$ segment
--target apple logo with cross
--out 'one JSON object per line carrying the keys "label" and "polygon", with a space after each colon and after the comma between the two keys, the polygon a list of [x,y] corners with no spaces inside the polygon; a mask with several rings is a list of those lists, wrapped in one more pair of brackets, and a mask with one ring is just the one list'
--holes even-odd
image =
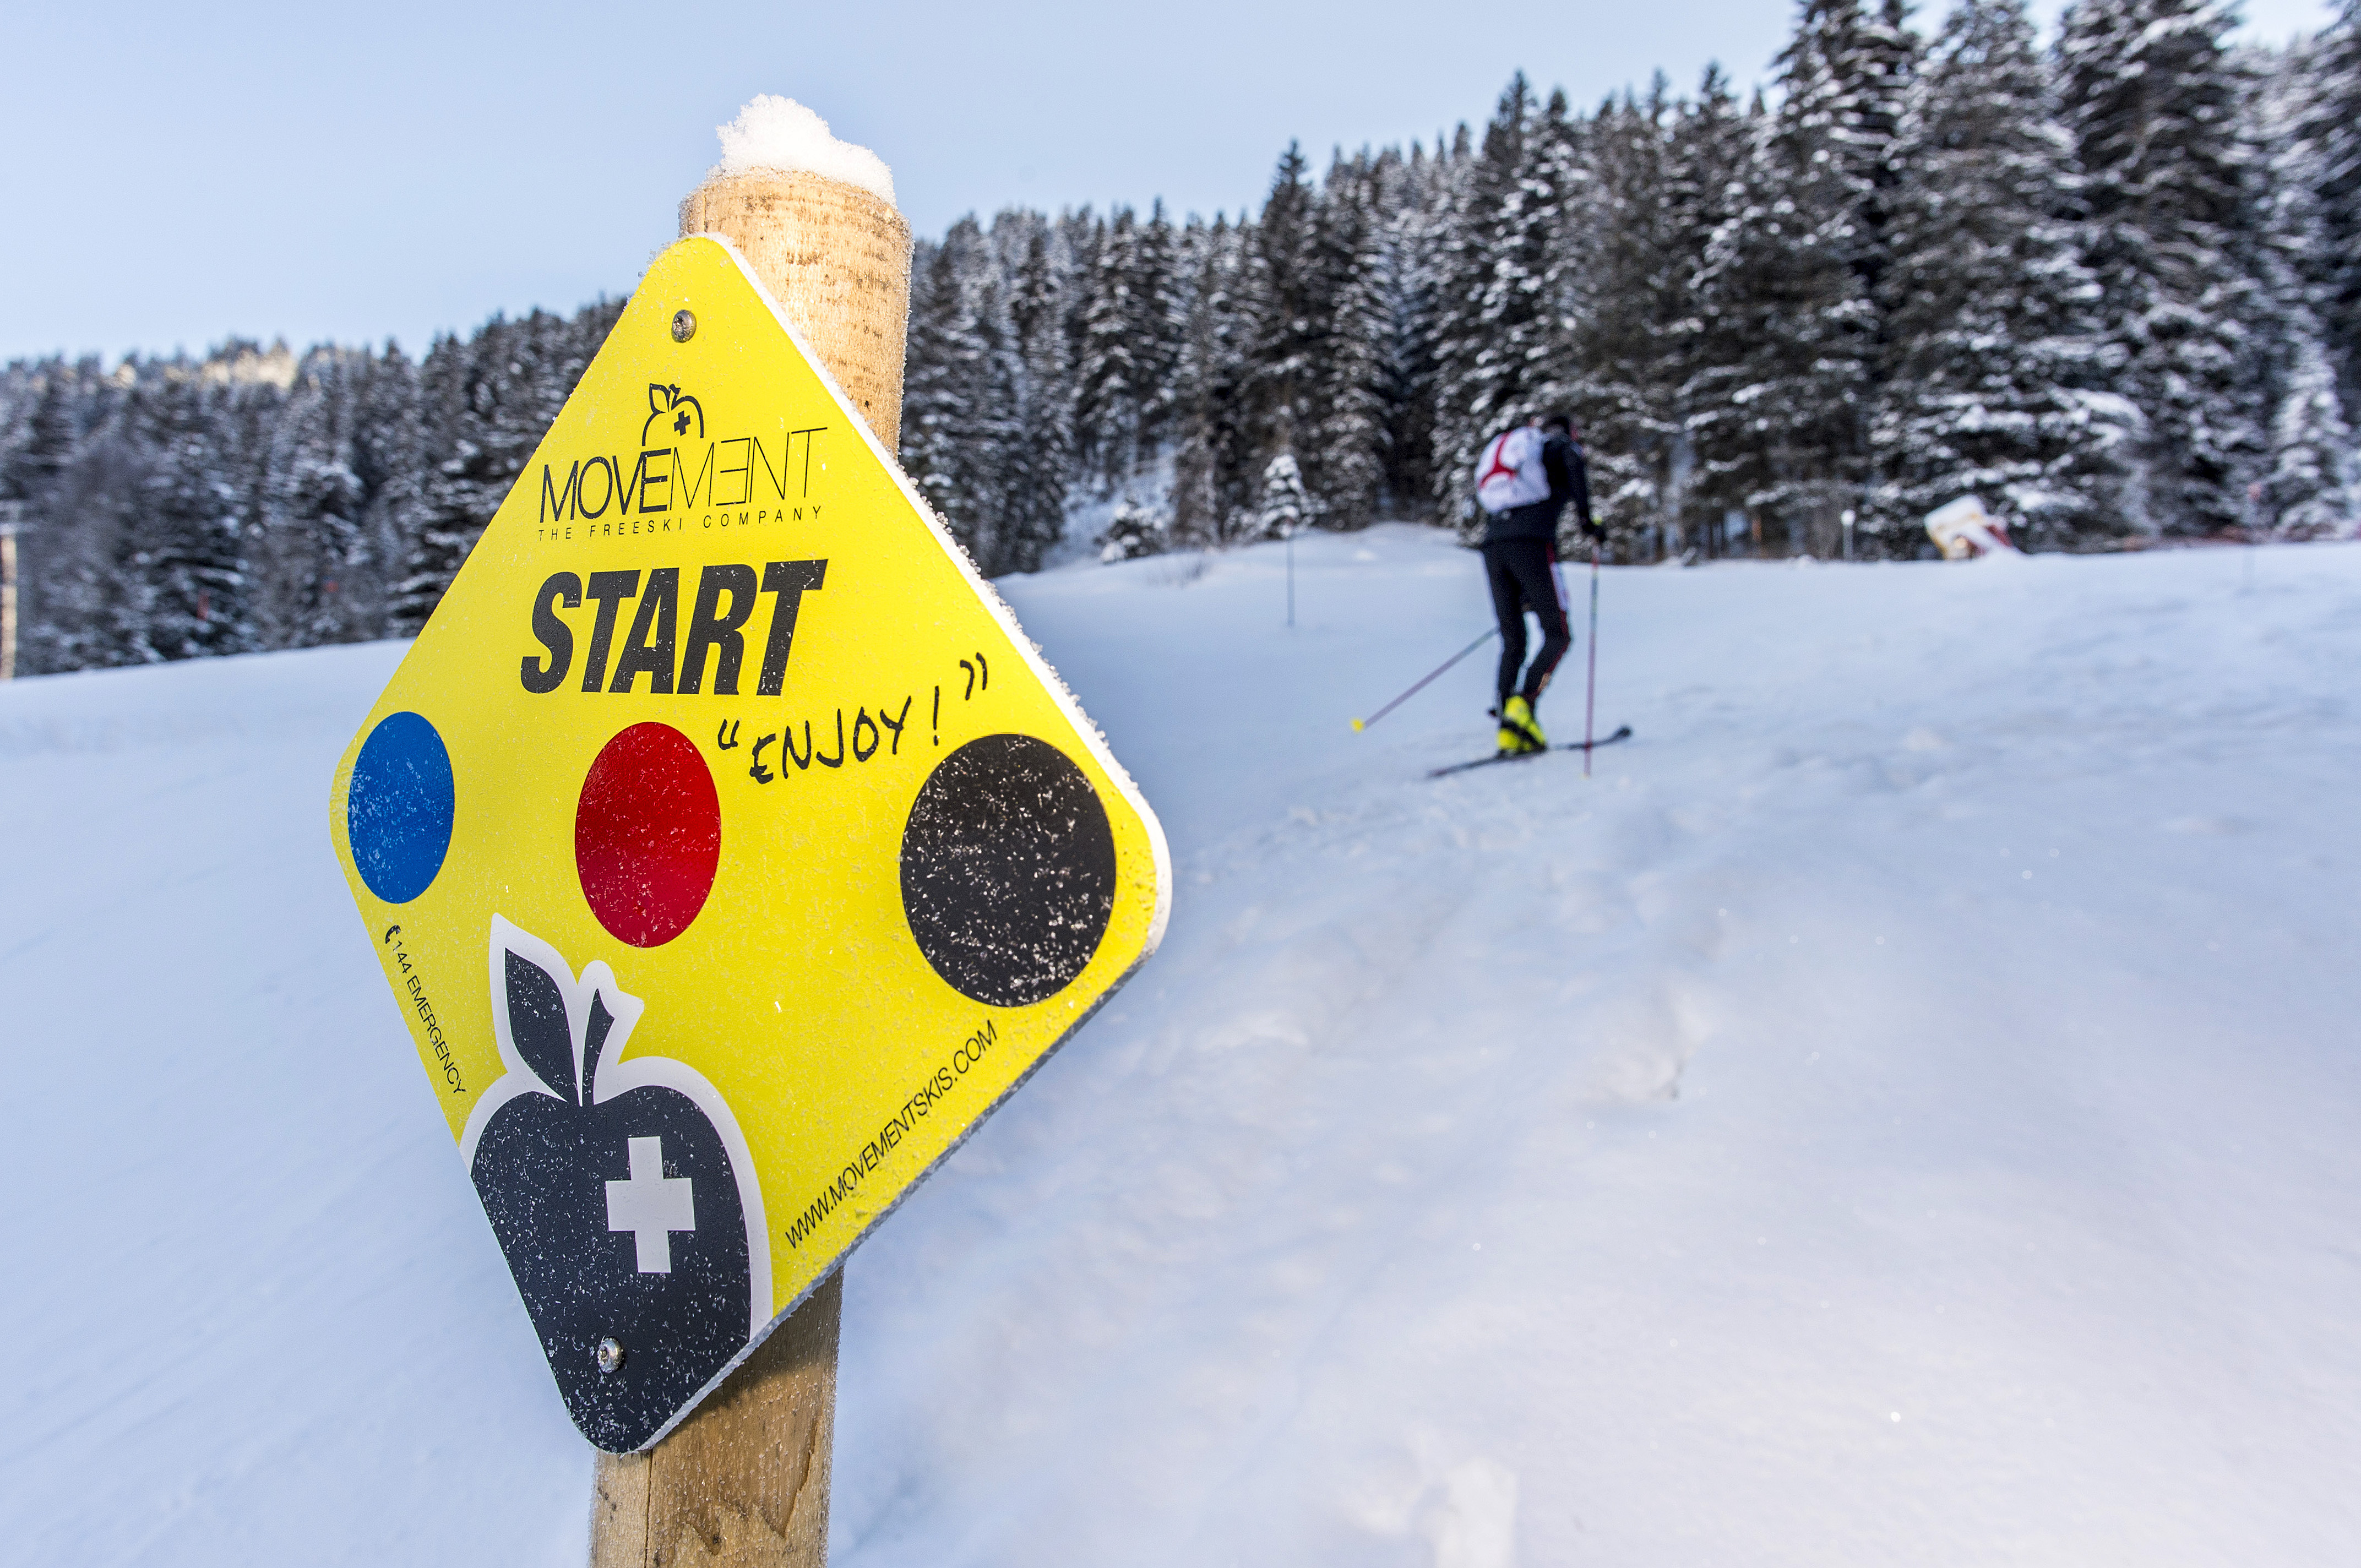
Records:
{"label": "apple logo with cross", "polygon": [[654,1442],[703,1388],[729,1368],[772,1316],[767,1239],[751,1153],[725,1101],[706,1079],[680,1061],[648,1055],[620,1059],[645,1004],[622,992],[608,964],[594,960],[577,978],[557,949],[495,914],[491,923],[489,979],[502,1073],[471,1113],[460,1149],[571,1416],[587,1438],[609,1453],[633,1452]]}

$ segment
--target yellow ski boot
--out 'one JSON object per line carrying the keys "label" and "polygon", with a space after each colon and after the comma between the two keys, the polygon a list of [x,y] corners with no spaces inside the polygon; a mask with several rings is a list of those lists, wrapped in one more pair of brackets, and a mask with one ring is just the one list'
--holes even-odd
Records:
{"label": "yellow ski boot", "polygon": [[1508,698],[1501,710],[1498,744],[1502,754],[1521,754],[1546,751],[1548,742],[1529,702],[1521,694]]}

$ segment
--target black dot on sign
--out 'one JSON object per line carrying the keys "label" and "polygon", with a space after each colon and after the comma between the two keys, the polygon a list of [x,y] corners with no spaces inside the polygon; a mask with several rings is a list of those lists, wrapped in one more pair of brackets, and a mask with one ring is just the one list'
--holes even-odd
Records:
{"label": "black dot on sign", "polygon": [[918,947],[937,973],[961,994],[992,1006],[1020,1007],[1049,998],[1073,981],[1096,951],[1111,916],[1117,872],[1113,835],[1104,808],[1082,770],[1056,747],[1032,737],[1003,733],[969,741],[943,759],[919,790],[904,831],[899,876],[906,916]]}

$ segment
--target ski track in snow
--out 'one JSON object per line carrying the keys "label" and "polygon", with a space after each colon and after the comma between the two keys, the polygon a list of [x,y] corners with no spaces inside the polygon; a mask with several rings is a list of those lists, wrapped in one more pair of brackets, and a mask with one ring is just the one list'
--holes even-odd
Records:
{"label": "ski track in snow", "polygon": [[[1606,576],[1598,729],[1633,723],[1630,745],[1428,783],[1422,770],[1485,749],[1489,656],[1479,653],[1365,735],[1347,728],[1486,623],[1475,559],[1425,531],[1297,541],[1299,628],[1283,630],[1279,548],[1052,572],[1000,585],[1164,817],[1179,884],[1163,951],[849,1263],[831,1552],[839,1564],[1326,1563],[1342,1564],[2345,1563],[2361,1534],[2361,1374],[2354,814],[2361,546],[1936,565],[1614,570]],[[579,1563],[590,1475],[343,892],[325,832],[329,771],[401,650],[379,645],[26,682],[0,691],[0,992],[16,1103],[0,1321],[16,1368],[0,1393],[0,1556],[28,1562]],[[1581,643],[1542,710],[1556,740],[1580,732]]]}

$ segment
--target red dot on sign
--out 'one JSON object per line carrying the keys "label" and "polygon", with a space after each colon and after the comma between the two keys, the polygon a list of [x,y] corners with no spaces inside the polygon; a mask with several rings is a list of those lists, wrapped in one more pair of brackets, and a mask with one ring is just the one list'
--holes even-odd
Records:
{"label": "red dot on sign", "polygon": [[675,938],[694,921],[709,894],[718,868],[720,830],[718,795],[710,773],[693,741],[667,725],[651,721],[628,728],[608,741],[589,768],[578,798],[575,836],[577,871],[586,899],[601,926],[613,937],[635,948],[653,948]]}

